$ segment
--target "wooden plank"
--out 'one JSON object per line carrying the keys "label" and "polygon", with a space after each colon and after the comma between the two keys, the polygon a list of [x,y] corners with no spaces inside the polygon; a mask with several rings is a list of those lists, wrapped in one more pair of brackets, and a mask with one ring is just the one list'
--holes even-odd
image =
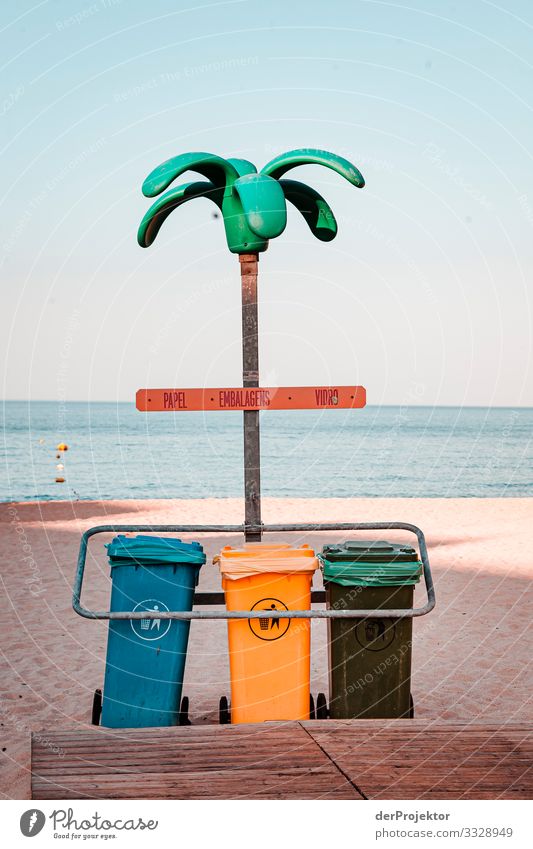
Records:
{"label": "wooden plank", "polygon": [[237,770],[227,769],[208,772],[193,772],[177,774],[142,773],[131,777],[129,781],[123,777],[96,775],[89,777],[76,777],[75,781],[70,777],[57,776],[52,781],[35,776],[32,785],[32,798],[37,799],[65,798],[122,799],[138,798],[147,799],[361,799],[352,786],[330,762],[319,769],[304,771],[287,768],[276,770]]}
{"label": "wooden plank", "polygon": [[401,734],[406,730],[410,732],[423,731],[429,728],[433,730],[438,729],[446,733],[455,728],[465,731],[476,730],[484,732],[488,730],[523,730],[531,734],[533,723],[529,721],[519,721],[507,720],[499,722],[486,722],[478,720],[446,720],[426,718],[422,719],[412,718],[414,719],[358,719],[314,720],[310,723],[302,722],[302,726],[316,730],[334,730],[336,734],[343,730],[351,732],[355,729],[370,730],[374,729],[380,731],[384,729]]}
{"label": "wooden plank", "polygon": [[366,723],[358,722],[355,729],[344,723],[304,723],[305,727],[321,747],[338,765],[368,799],[490,798],[533,798],[533,727],[522,724],[512,727],[505,724],[488,726],[454,723],[449,726],[440,721],[436,729],[432,724],[399,720],[380,723],[374,720]]}
{"label": "wooden plank", "polygon": [[525,723],[472,723],[414,720],[330,720],[318,721],[226,726],[201,726],[148,729],[108,729],[91,727],[42,733],[32,741],[32,798],[179,798],[196,799],[283,798],[288,799],[363,798],[386,799],[533,798],[533,726]]}
{"label": "wooden plank", "polygon": [[119,751],[132,750],[141,751],[144,747],[149,751],[154,744],[173,750],[178,745],[203,745],[208,747],[214,744],[222,746],[251,745],[257,747],[268,746],[274,741],[279,741],[288,746],[306,738],[298,733],[299,727],[297,723],[281,723],[273,724],[266,723],[258,725],[246,724],[225,726],[213,725],[182,727],[171,727],[156,729],[117,729],[86,727],[79,731],[65,732],[46,731],[47,745],[35,743],[35,752],[49,753],[53,747],[67,745],[71,748],[89,746],[101,746],[100,740]]}
{"label": "wooden plank", "polygon": [[337,798],[362,799],[360,795],[298,722],[262,725],[220,726],[195,726],[188,728],[142,729],[84,729],[79,732],[50,732],[32,740],[32,798],[215,798],[228,799],[251,798]]}

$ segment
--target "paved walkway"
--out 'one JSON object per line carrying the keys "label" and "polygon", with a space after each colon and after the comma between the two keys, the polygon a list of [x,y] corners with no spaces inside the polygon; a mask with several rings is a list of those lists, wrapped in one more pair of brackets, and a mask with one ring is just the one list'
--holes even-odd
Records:
{"label": "paved walkway", "polygon": [[[300,500],[264,499],[264,522],[405,520],[419,525],[426,532],[437,589],[437,607],[432,614],[414,622],[413,689],[417,718],[493,722],[524,721],[532,718],[530,628],[533,613],[530,589],[533,567],[531,538],[533,499],[450,499]],[[80,619],[71,610],[71,589],[81,531],[94,524],[137,522],[241,522],[242,501],[213,499],[208,501],[94,502],[0,505],[0,625],[2,636],[0,663],[0,791],[4,798],[28,798],[30,793],[30,732],[46,733],[89,721],[93,691],[103,683],[107,624]],[[214,723],[217,719],[219,695],[229,692],[226,629],[223,621],[192,624],[184,692],[190,697],[193,723]],[[96,538],[91,545],[84,602],[95,610],[109,606],[109,573],[102,538]],[[327,691],[326,623],[318,622],[312,625],[312,692]],[[202,571],[200,590],[219,590],[219,575],[209,564]],[[241,542],[238,538],[211,537],[203,539],[209,561],[222,544]],[[320,548],[333,534],[310,534],[305,541]]]}

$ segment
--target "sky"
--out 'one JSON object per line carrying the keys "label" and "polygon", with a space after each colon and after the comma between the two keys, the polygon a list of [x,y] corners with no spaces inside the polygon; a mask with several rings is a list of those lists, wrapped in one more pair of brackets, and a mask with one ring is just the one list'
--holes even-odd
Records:
{"label": "sky", "polygon": [[0,13],[0,141],[4,188],[0,200],[2,300],[0,342],[4,398],[21,399],[133,401],[139,387],[239,386],[242,378],[239,262],[227,249],[222,221],[209,201],[197,199],[172,212],[150,249],[139,248],[135,231],[150,202],[140,191],[144,177],[159,163],[182,152],[201,151],[253,160],[258,168],[281,152],[303,147],[331,150],[358,165],[367,182],[361,191],[330,170],[309,164],[288,175],[312,185],[327,198],[340,224],[337,239],[327,244],[315,240],[295,209],[289,208],[287,229],[259,259],[260,368],[262,385],[363,384],[370,404],[533,406],[531,275],[533,255],[532,57],[533,9],[531,2],[332,0],[326,3],[235,0],[207,3],[127,0],[3,0]]}

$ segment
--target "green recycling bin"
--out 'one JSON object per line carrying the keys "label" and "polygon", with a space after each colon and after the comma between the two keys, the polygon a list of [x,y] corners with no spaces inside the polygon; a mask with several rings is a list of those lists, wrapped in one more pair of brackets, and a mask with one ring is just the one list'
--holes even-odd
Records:
{"label": "green recycling bin", "polygon": [[[363,619],[328,619],[329,684],[330,696],[329,715],[333,718],[390,718],[409,717],[413,715],[411,691],[412,619],[367,618]],[[414,548],[408,545],[379,541],[349,540],[339,544],[325,546],[319,556],[322,567],[328,609],[404,609],[413,607],[414,585],[420,581],[423,566]]]}

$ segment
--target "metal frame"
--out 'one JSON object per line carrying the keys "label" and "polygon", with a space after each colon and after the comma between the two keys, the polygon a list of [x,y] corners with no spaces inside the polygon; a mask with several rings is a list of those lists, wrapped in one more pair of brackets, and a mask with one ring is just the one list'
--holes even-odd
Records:
{"label": "metal frame", "polygon": [[[242,534],[247,529],[242,525],[101,525],[89,529],[82,534],[73,591],[72,605],[75,612],[83,617],[92,619],[130,620],[153,618],[186,620],[205,619],[256,619],[264,616],[264,611],[158,611],[118,612],[89,610],[81,606],[81,595],[89,538],[100,533],[118,533],[161,532],[203,534],[207,533]],[[416,525],[400,522],[375,522],[371,523],[335,523],[263,525],[260,530],[267,533],[300,532],[383,530],[404,530],[415,534],[418,540],[427,595],[426,604],[421,608],[361,610],[313,610],[269,611],[269,619],[351,619],[376,618],[398,619],[419,617],[427,614],[435,607],[435,593],[424,534]],[[224,593],[196,593],[193,600],[197,605],[224,604]],[[325,602],[325,592],[313,592],[312,603]]]}

